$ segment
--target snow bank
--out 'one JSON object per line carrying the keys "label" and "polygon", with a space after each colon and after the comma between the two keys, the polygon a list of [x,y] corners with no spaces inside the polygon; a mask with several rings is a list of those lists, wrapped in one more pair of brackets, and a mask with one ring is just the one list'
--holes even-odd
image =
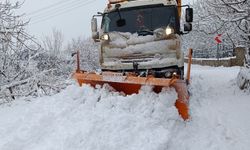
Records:
{"label": "snow bank", "polygon": [[239,87],[239,88],[243,90],[244,89],[249,89],[250,91],[250,69],[248,68],[241,68],[241,69],[237,77],[237,83]]}
{"label": "snow bank", "polygon": [[191,75],[192,73],[190,90],[192,95],[190,100],[191,114],[192,118],[191,121],[184,125],[177,127],[179,131],[170,141],[169,149],[172,150],[222,150],[249,150],[250,144],[249,140],[250,136],[250,119],[249,115],[250,111],[250,95],[239,90],[236,84],[236,78],[239,71],[239,67],[233,67],[229,68],[223,67],[213,67],[193,65]]}
{"label": "snow bank", "polygon": [[24,101],[18,101],[10,105],[4,105],[0,106],[0,116],[5,116],[0,118],[0,150],[26,150],[30,149],[35,150],[53,150],[75,150],[79,149],[90,150],[134,150],[154,150],[165,149],[169,139],[174,136],[171,132],[177,122],[182,122],[174,105],[176,94],[173,90],[163,92],[158,95],[152,92],[150,87],[146,87],[141,90],[139,95],[124,96],[115,92],[109,92],[110,88],[106,87],[95,90],[87,86],[81,88],[77,86],[70,86],[62,93],[52,97],[46,97],[37,99],[30,102]]}

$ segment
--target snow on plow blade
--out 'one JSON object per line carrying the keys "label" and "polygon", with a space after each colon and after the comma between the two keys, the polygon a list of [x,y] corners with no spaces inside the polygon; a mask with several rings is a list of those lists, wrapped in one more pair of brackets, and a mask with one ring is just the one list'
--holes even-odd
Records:
{"label": "snow on plow blade", "polygon": [[98,85],[108,84],[113,87],[116,91],[123,92],[128,95],[135,93],[138,93],[141,87],[141,86],[145,85],[154,86],[154,91],[157,93],[161,92],[162,88],[165,87],[171,87],[175,89],[179,98],[176,101],[175,105],[178,110],[179,113],[184,120],[187,120],[189,117],[189,110],[188,106],[189,102],[189,96],[186,82],[177,78],[167,79],[162,78],[146,77],[140,77],[132,75],[127,75],[125,76],[119,73],[113,72],[103,72],[102,74],[90,73],[82,71],[76,71],[78,72],[74,73],[74,77],[82,87],[83,84],[89,84],[94,87]]}

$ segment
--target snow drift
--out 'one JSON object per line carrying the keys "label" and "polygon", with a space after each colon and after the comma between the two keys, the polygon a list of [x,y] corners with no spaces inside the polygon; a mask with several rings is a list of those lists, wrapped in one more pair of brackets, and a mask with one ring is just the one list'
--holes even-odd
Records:
{"label": "snow drift", "polygon": [[238,85],[240,89],[245,90],[247,90],[247,88],[250,92],[250,69],[248,68],[245,67],[241,68],[241,69],[237,77],[237,85]]}
{"label": "snow drift", "polygon": [[0,122],[0,139],[1,137],[0,147],[2,150],[39,149],[65,149],[69,150],[84,149],[88,150],[99,149],[146,149],[153,150],[164,149],[168,140],[172,137],[171,132],[177,121],[181,121],[177,111],[174,105],[176,97],[176,93],[171,90],[167,90],[158,95],[152,92],[150,87],[146,87],[137,95],[123,96],[115,92],[111,92],[109,87],[100,88],[96,90],[88,86],[82,87],[74,86],[70,86],[63,92],[55,96],[36,99],[31,102],[20,101],[15,103],[10,107],[6,106],[2,106],[0,110],[1,117]]}

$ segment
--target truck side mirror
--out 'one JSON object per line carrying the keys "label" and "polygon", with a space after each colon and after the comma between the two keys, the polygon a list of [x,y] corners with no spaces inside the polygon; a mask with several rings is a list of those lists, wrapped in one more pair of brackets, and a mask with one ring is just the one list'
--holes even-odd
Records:
{"label": "truck side mirror", "polygon": [[99,39],[99,34],[97,30],[97,18],[95,18],[93,17],[91,21],[91,25],[92,35],[93,40],[97,41],[95,40]]}
{"label": "truck side mirror", "polygon": [[186,8],[186,13],[185,11],[186,15],[185,16],[186,22],[190,22],[188,23],[193,22],[193,8]]}
{"label": "truck side mirror", "polygon": [[192,31],[192,24],[190,23],[185,23],[184,26],[184,31],[188,31],[186,32]]}

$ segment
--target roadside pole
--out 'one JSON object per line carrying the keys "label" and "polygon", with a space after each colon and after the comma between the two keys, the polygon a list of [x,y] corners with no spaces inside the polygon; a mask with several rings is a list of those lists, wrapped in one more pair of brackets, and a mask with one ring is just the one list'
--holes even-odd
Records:
{"label": "roadside pole", "polygon": [[218,61],[219,59],[219,43],[217,43],[217,52],[216,57]]}
{"label": "roadside pole", "polygon": [[217,54],[216,58],[217,56],[217,60],[219,60],[219,53],[220,47],[220,43],[222,43],[222,40],[219,38],[221,38],[222,34],[218,34],[215,38],[215,40],[217,44],[217,52],[216,56]]}

